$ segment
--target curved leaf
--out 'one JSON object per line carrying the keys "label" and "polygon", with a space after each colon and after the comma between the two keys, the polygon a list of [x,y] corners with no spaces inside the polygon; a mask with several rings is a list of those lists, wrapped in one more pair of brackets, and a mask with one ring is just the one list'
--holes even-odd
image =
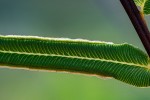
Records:
{"label": "curved leaf", "polygon": [[0,65],[13,67],[14,66],[20,68],[26,68],[48,70],[65,71],[72,72],[76,72],[88,74],[101,75],[111,77],[136,86],[145,87],[150,85],[150,71],[148,67],[149,61],[149,57],[143,52],[137,48],[125,43],[123,44],[115,44],[107,42],[93,41],[84,40],[80,39],[76,39],[52,38],[37,37],[25,36],[0,36]]}
{"label": "curved leaf", "polygon": [[150,14],[150,0],[134,0],[137,6],[139,6],[141,8],[141,12],[147,15]]}

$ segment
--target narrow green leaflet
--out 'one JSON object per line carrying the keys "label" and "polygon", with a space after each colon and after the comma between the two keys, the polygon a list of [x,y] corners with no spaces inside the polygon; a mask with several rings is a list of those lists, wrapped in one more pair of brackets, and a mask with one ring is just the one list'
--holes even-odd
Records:
{"label": "narrow green leaflet", "polygon": [[32,36],[4,36],[0,35],[0,65],[4,67],[6,66],[18,68],[33,69],[46,70],[63,71],[79,73],[95,75],[100,76],[100,75],[114,78],[116,79],[132,85],[140,87],[145,87],[150,86],[150,69],[148,68],[149,64],[149,58],[147,54],[135,47],[129,44],[123,43],[125,44],[114,44],[109,42],[93,41],[78,39],[55,38],[34,37]]}
{"label": "narrow green leaflet", "polygon": [[141,12],[146,15],[150,14],[150,0],[134,0],[137,6],[139,6],[141,8]]}

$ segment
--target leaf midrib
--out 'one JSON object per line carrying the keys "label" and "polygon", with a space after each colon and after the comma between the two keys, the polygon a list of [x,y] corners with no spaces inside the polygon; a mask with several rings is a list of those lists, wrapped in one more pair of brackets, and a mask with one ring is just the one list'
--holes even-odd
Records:
{"label": "leaf midrib", "polygon": [[146,65],[142,65],[133,63],[123,62],[115,60],[109,60],[111,59],[107,60],[109,59],[104,59],[94,58],[86,57],[72,56],[63,55],[49,54],[35,53],[21,52],[8,51],[4,51],[0,50],[0,52],[10,54],[21,54],[30,55],[43,56],[49,56],[60,57],[64,58],[62,57],[67,58],[74,58],[78,59],[91,60],[99,61],[110,62],[118,64],[122,64],[130,66],[144,67],[146,68],[147,66]]}
{"label": "leaf midrib", "polygon": [[141,12],[144,13],[144,7],[147,0],[143,0],[145,1],[141,4]]}

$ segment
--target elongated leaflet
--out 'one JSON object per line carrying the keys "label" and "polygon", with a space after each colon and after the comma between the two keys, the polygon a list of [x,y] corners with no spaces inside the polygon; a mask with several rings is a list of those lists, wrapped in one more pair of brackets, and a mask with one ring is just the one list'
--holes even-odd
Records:
{"label": "elongated leaflet", "polygon": [[136,86],[145,87],[150,85],[150,72],[148,68],[147,68],[149,61],[149,57],[143,52],[137,48],[125,43],[123,44],[115,44],[107,42],[93,41],[84,40],[80,39],[75,39],[53,38],[49,38],[29,36],[0,36],[0,65],[2,66],[6,66],[6,65],[11,67],[14,66],[20,68],[30,68],[35,69],[52,70],[61,71],[76,72],[90,74],[98,75],[102,75],[112,77],[122,81]]}

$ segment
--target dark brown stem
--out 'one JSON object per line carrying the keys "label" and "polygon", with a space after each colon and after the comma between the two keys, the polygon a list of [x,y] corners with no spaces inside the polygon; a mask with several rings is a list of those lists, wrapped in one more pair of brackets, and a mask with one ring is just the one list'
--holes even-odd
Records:
{"label": "dark brown stem", "polygon": [[128,15],[135,29],[143,44],[149,56],[150,56],[150,33],[146,24],[139,11],[133,0],[120,0],[120,1]]}

